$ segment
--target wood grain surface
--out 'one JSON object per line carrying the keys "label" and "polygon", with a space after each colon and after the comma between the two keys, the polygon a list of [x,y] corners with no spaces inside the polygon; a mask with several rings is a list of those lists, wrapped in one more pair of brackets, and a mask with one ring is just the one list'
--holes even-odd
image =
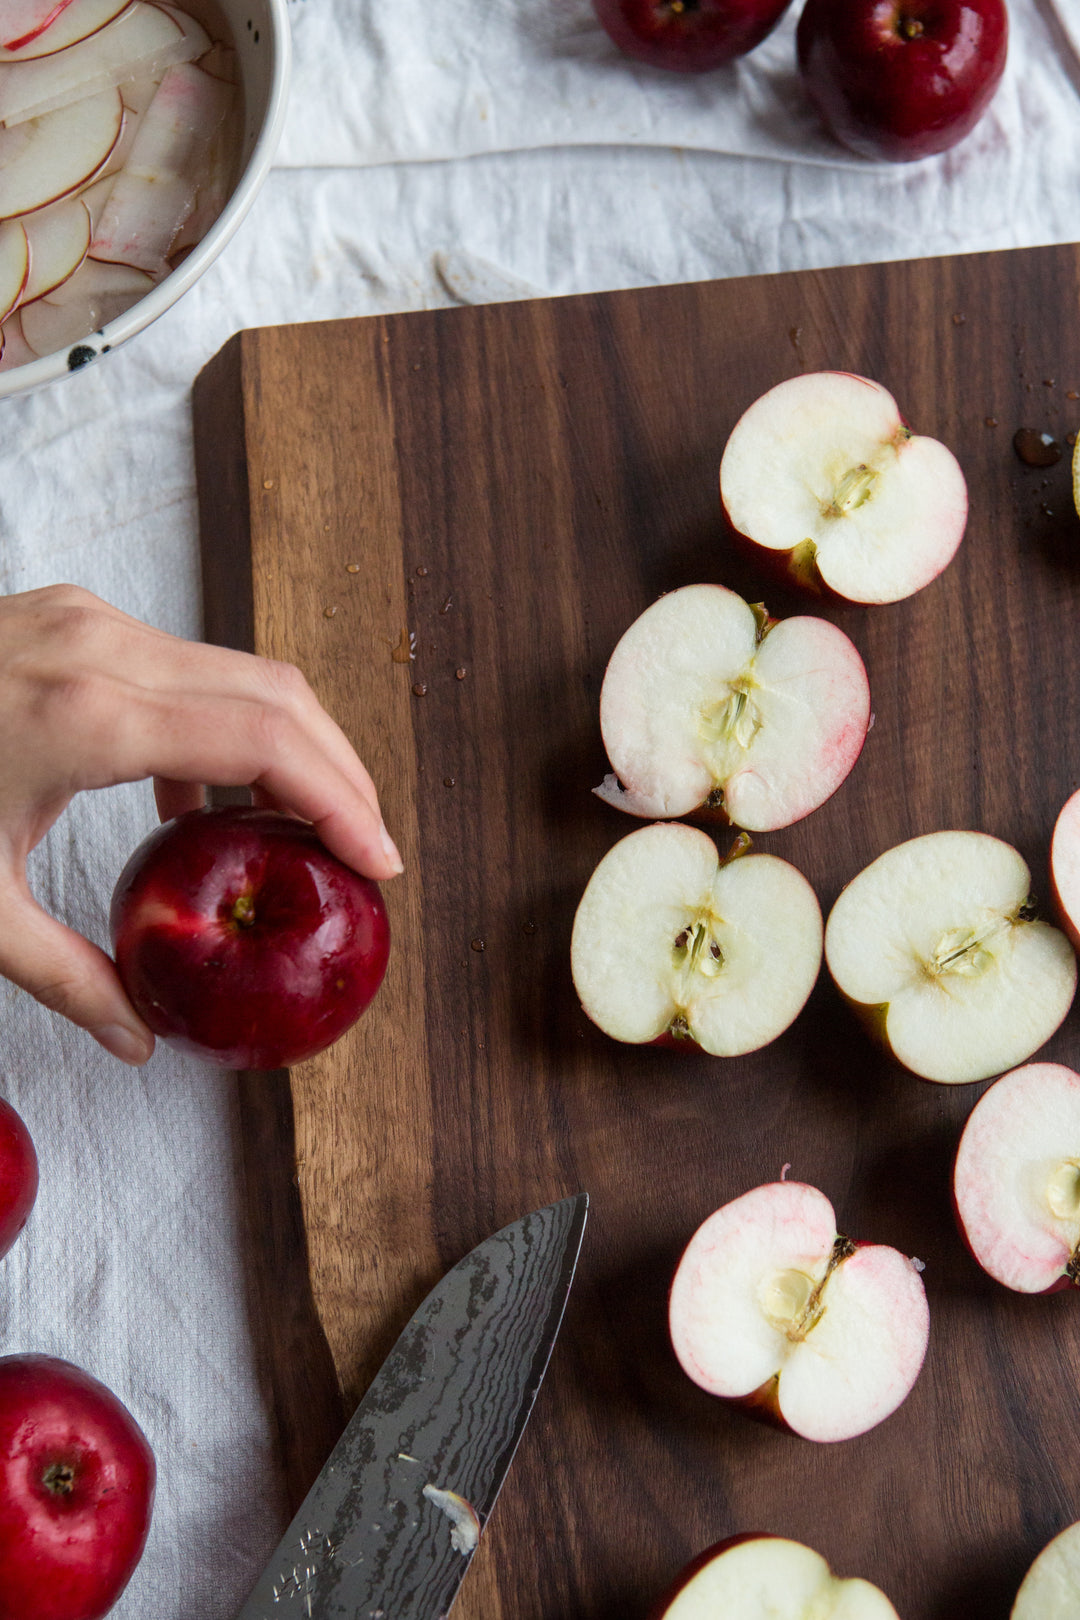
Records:
{"label": "wood grain surface", "polygon": [[[593,1209],[570,1309],[532,1421],[457,1607],[458,1620],[640,1620],[683,1562],[725,1534],[760,1528],[796,1537],[886,1590],[904,1620],[1006,1619],[1024,1569],[1048,1538],[1080,1515],[1080,1300],[1012,1296],[981,1275],[953,1228],[948,1177],[959,1130],[984,1086],[938,1088],[902,1072],[862,1035],[824,974],[798,1023],[769,1049],[736,1061],[616,1045],[586,1021],[569,978],[569,938],[575,907],[594,865],[635,824],[590,794],[605,772],[597,705],[606,660],[623,629],[662,591],[697,581],[723,581],[782,614],[808,605],[765,586],[732,552],[718,516],[717,467],[728,432],[758,393],[799,370],[850,368],[885,383],[916,430],[941,437],[958,453],[972,491],[969,530],[955,563],[908,602],[880,608],[819,608],[858,644],[869,669],[876,720],[857,768],[834,798],[798,826],[756,840],[806,873],[827,911],[843,883],[891,844],[937,828],[980,828],[1018,845],[1045,900],[1049,840],[1057,811],[1080,782],[1080,541],[1066,455],[1048,470],[1022,464],[1011,441],[1021,426],[1067,438],[1080,424],[1080,251],[1068,246],[244,332],[200,376],[194,397],[208,636],[300,664],[373,773],[408,870],[385,890],[395,936],[388,982],[368,1014],[339,1046],[291,1074],[240,1079],[254,1318],[268,1357],[293,1493],[298,1498],[400,1327],[437,1275],[488,1233],[532,1207],[585,1187]],[[788,1164],[834,1200],[842,1230],[922,1257],[931,1309],[931,1350],[916,1389],[894,1417],[858,1440],[820,1447],[757,1424],[699,1391],[676,1366],[666,1339],[665,1294],[682,1245],[711,1210]],[[1080,1009],[1075,1009],[1045,1055],[1080,1066]]]}

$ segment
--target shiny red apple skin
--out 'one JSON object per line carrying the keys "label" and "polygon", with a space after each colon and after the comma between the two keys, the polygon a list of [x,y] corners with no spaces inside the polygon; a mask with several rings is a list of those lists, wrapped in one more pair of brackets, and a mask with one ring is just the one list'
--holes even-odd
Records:
{"label": "shiny red apple skin", "polygon": [[654,66],[686,73],[713,70],[755,48],[770,33],[790,4],[790,0],[593,0],[597,17],[615,44],[628,55]]}
{"label": "shiny red apple skin", "polygon": [[47,1355],[21,1354],[0,1357],[0,1620],[99,1620],[113,1607],[140,1560],[150,1527],[155,1483],[155,1460],[145,1434],[120,1400],[97,1379],[69,1363]]}
{"label": "shiny red apple skin", "polygon": [[173,1045],[221,1066],[237,1069],[277,1069],[305,1060],[334,1043],[368,1006],[383,980],[389,953],[389,923],[379,887],[332,856],[309,825],[277,812],[244,807],[195,810],[162,825],[138,847],[121,873],[112,900],[110,924],[117,968],[131,1001],[152,1030]]}
{"label": "shiny red apple skin", "polygon": [[984,113],[1005,70],[1008,40],[1008,17],[1005,0],[806,0],[796,32],[798,66],[807,92],[827,127],[837,139],[864,157],[900,161],[920,159],[947,150],[969,133]]}
{"label": "shiny red apple skin", "polygon": [[9,1251],[26,1224],[36,1198],[39,1178],[38,1162],[33,1142],[25,1124],[12,1105],[0,1097],[0,1258]]}

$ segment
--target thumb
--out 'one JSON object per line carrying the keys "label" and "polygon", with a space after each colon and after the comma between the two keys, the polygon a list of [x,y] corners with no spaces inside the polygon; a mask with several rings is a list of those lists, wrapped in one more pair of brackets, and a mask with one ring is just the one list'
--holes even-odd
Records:
{"label": "thumb", "polygon": [[21,885],[6,883],[0,891],[0,972],[41,1003],[89,1032],[105,1049],[123,1062],[137,1065],[147,1062],[154,1048],[154,1037],[128,1001],[112,961],[103,951],[47,914]]}

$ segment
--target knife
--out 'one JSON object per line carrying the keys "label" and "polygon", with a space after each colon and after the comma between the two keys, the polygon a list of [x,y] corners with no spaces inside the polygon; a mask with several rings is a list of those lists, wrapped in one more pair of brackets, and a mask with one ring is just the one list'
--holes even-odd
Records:
{"label": "knife", "polygon": [[577,1261],[588,1208],[588,1194],[580,1193],[528,1214],[483,1241],[452,1268],[422,1302],[384,1362],[236,1620],[445,1620],[529,1418],[558,1332]]}

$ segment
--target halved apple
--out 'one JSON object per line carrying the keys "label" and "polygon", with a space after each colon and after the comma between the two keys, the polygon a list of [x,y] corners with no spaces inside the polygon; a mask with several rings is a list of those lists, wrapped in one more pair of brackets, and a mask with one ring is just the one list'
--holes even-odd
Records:
{"label": "halved apple", "polygon": [[779,1036],[801,1012],[819,973],[822,948],[821,912],[811,885],[791,864],[769,854],[744,853],[749,840],[741,840],[724,860],[708,834],[683,824],[658,823],[627,835],[609,851],[593,872],[577,909],[571,938],[571,974],[585,1013],[610,1037],[633,1044],[661,1041],[691,1042],[714,1056],[731,1056],[756,1050]]}
{"label": "halved apple", "polygon": [[1006,1287],[1024,1293],[1045,1293],[1080,1284],[1080,1075],[1058,1063],[1032,1063],[1005,1074],[986,1091],[970,1114],[960,1140],[954,1168],[954,1204],[962,1233],[981,1268]]}
{"label": "halved apple", "polygon": [[33,211],[75,191],[101,169],[119,138],[123,123],[123,103],[119,92],[114,89],[0,132],[0,220],[13,218]]}
{"label": "halved apple", "polygon": [[114,19],[130,4],[130,0],[5,0],[5,13],[1,32],[7,37],[0,47],[0,64],[36,59],[69,47],[96,32]]}
{"label": "halved apple", "polygon": [[1030,1567],[1018,1591],[1009,1620],[1075,1620],[1080,1610],[1080,1523],[1074,1523],[1063,1530],[1044,1547]]}
{"label": "halved apple", "polygon": [[829,1198],[812,1186],[783,1180],[755,1188],[713,1213],[694,1234],[676,1270],[669,1298],[669,1330],[675,1354],[687,1375],[709,1393],[749,1405],[805,1438],[823,1442],[841,1441],[866,1431],[894,1412],[910,1391],[922,1366],[928,1342],[929,1316],[924,1287],[917,1264],[889,1246],[858,1244],[839,1232]]}
{"label": "halved apple", "polygon": [[902,1064],[924,1079],[951,1084],[981,1081],[1025,1061],[1052,1035],[1067,1015],[1077,985],[1077,959],[1063,932],[1031,915],[1029,869],[1020,854],[1003,840],[975,831],[940,831],[909,840],[878,857],[845,887],[832,908],[825,929],[825,960],[838,987]]}
{"label": "halved apple", "polygon": [[683,1571],[668,1594],[652,1612],[651,1620],[899,1620],[897,1613],[879,1588],[860,1578],[834,1577],[824,1557],[799,1542],[767,1534],[752,1534],[728,1538],[698,1557]]}
{"label": "halved apple", "polygon": [[613,772],[596,791],[604,801],[642,818],[673,818],[705,810],[749,831],[774,830],[808,815],[834,792],[854,765],[870,727],[870,692],[863,660],[845,633],[824,619],[804,615],[776,622],[722,585],[702,584],[671,591],[647,608],[622,636],[607,666],[600,699],[601,732]]}
{"label": "halved apple", "polygon": [[851,373],[827,371],[797,375],[777,385],[751,405],[737,423],[724,450],[720,470],[720,498],[730,526],[761,558],[772,558],[798,585],[868,605],[897,601],[924,587],[948,565],[963,538],[968,512],[967,484],[954,454],[937,440],[910,432],[892,396],[882,385]]}

